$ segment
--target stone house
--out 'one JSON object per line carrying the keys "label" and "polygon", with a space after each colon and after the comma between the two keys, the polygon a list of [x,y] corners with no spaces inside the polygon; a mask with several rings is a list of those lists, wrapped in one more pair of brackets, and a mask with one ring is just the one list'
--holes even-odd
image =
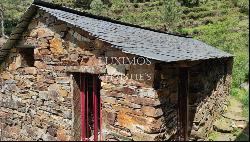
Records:
{"label": "stone house", "polygon": [[203,140],[211,129],[213,120],[225,109],[230,89],[233,56],[194,39],[153,30],[70,9],[41,1],[35,0],[22,17],[19,23],[13,31],[9,39],[0,50],[0,132],[0,140],[101,140]]}

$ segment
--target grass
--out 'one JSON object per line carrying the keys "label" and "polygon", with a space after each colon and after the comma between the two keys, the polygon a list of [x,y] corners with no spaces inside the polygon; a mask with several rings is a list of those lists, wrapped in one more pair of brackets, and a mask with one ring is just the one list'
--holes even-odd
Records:
{"label": "grass", "polygon": [[235,141],[249,141],[249,135],[248,135],[245,133],[240,133],[237,137]]}
{"label": "grass", "polygon": [[234,134],[236,137],[235,141],[249,141],[249,136],[244,130],[238,129],[235,131],[234,130]]}
{"label": "grass", "polygon": [[215,131],[211,132],[208,136],[208,141],[213,141],[217,138],[219,133]]}
{"label": "grass", "polygon": [[249,38],[249,33],[248,20],[244,19],[242,13],[239,12],[234,14],[230,13],[229,14],[224,21],[217,22],[212,24],[204,25],[192,28],[184,28],[181,32],[191,35],[195,38],[215,47],[219,48],[234,55],[233,75],[232,73],[233,80],[232,84],[231,95],[233,96],[243,104],[244,116],[249,117],[249,92],[239,86],[248,80],[249,66],[248,68],[249,62],[249,41],[248,36]]}
{"label": "grass", "polygon": [[249,91],[243,90],[245,89],[233,88],[232,91],[232,96],[234,97],[242,103],[243,107],[243,116],[249,118]]}

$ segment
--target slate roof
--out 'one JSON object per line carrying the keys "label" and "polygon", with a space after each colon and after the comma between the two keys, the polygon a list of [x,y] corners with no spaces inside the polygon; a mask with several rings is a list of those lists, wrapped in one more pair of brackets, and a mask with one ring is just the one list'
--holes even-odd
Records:
{"label": "slate roof", "polygon": [[[30,8],[34,10],[38,8],[43,10],[49,13],[54,16],[58,19],[66,22],[82,29],[88,32],[92,35],[101,40],[113,45],[113,47],[121,49],[124,53],[129,53],[157,60],[166,62],[179,61],[191,61],[208,59],[232,57],[232,55],[215,48],[200,41],[187,37],[180,36],[162,32],[125,23],[124,23],[106,18],[100,17],[86,13],[81,12],[73,10],[69,8],[61,7],[51,4],[39,1],[36,0]],[[1,53],[0,58],[1,60]]]}

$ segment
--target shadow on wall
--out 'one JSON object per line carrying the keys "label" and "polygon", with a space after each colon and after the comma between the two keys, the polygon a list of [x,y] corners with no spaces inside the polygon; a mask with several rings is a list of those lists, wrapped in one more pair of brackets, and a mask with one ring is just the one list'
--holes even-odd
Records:
{"label": "shadow on wall", "polygon": [[213,121],[224,111],[228,103],[227,101],[229,93],[230,83],[231,67],[231,63],[223,60],[209,60],[194,67],[190,68],[189,79],[190,77],[189,84],[189,126],[189,131],[190,139],[193,140],[205,139],[210,130],[211,130]]}
{"label": "shadow on wall", "polygon": [[[227,104],[227,97],[229,93],[231,69],[231,61],[217,60],[206,60],[194,66],[189,68],[189,129],[189,140],[204,140],[211,129],[212,128],[212,124],[216,117],[223,112]],[[161,109],[164,111],[165,117],[166,130],[171,132],[165,133],[165,140],[175,140],[178,138],[177,133],[177,120],[178,88],[178,68],[173,68],[168,70],[168,68],[163,66],[157,69],[158,73],[161,77],[157,87],[160,95],[160,101],[162,102]],[[168,103],[166,103],[166,98],[168,98]],[[166,90],[168,91],[161,91]]]}

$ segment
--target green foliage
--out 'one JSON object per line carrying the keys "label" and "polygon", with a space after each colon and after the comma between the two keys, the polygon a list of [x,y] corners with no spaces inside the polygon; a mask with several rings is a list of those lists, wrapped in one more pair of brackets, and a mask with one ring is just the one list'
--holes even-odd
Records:
{"label": "green foliage", "polygon": [[76,7],[75,4],[76,0],[44,0],[42,1],[48,2],[55,3],[53,4],[58,4],[63,6],[75,8]]}
{"label": "green foliage", "polygon": [[246,133],[240,133],[236,140],[234,141],[249,141],[249,135]]}
{"label": "green foliage", "polygon": [[84,9],[89,9],[92,7],[90,6],[93,0],[75,0],[75,2],[74,3],[76,7]]}
{"label": "green foliage", "polygon": [[102,1],[103,0],[93,0],[90,5],[91,10],[90,11],[95,14],[98,15],[99,15],[104,11],[106,7]]}
{"label": "green foliage", "polygon": [[10,20],[18,20],[20,18],[23,13],[28,7],[32,2],[32,0],[1,0],[0,6],[1,5],[2,5],[4,9],[4,13],[5,19]]}
{"label": "green foliage", "polygon": [[241,12],[245,12],[245,13],[249,14],[249,0],[231,0],[234,5],[240,8]]}
{"label": "green foliage", "polygon": [[182,6],[191,7],[199,6],[201,3],[205,3],[209,0],[178,0]]}
{"label": "green foliage", "polygon": [[7,34],[7,35],[11,33],[12,29],[17,23],[20,18],[24,12],[32,2],[32,0],[1,0],[0,7],[3,7],[4,11],[4,20],[5,34]]}
{"label": "green foliage", "polygon": [[[248,110],[249,93],[239,86],[244,82],[246,82],[249,75],[249,48],[249,22],[248,18],[249,14],[249,0],[167,0],[152,0],[145,2],[142,0],[46,0],[48,1],[74,8],[78,10],[87,10],[92,13],[99,15],[107,16],[116,19],[127,22],[157,29],[170,31],[192,36],[197,39],[201,40],[208,44],[221,49],[234,55],[234,64],[232,76],[233,78],[232,89],[231,94],[243,103],[246,111]],[[1,5],[4,5],[5,9],[5,26],[9,34],[22,14],[32,1],[33,0],[1,0]]]}
{"label": "green foliage", "polygon": [[176,2],[176,0],[163,0],[163,19],[167,26],[167,28],[173,29],[175,28],[175,24],[179,19],[178,15],[179,16],[177,7]]}
{"label": "green foliage", "polygon": [[[217,15],[215,15],[211,18],[214,19],[220,18],[222,19],[211,23],[199,25],[194,27],[188,27],[178,30],[179,32],[187,34],[192,36],[197,39],[201,40],[208,44],[221,49],[234,55],[234,60],[232,76],[233,80],[232,84],[231,95],[233,96],[243,104],[243,108],[245,116],[249,116],[249,93],[244,89],[240,87],[242,83],[248,81],[249,71],[249,24],[248,26],[249,21],[246,15],[241,10],[239,11],[234,7],[230,5],[226,6],[220,3],[219,3],[217,7],[209,9],[218,9],[226,11]],[[189,15],[191,12],[185,12]],[[196,19],[199,20],[201,19]]]}
{"label": "green foliage", "polygon": [[242,88],[237,87],[233,87],[231,92],[232,96],[233,96],[242,103],[243,107],[243,114],[245,117],[249,117],[249,91],[246,90]]}
{"label": "green foliage", "polygon": [[218,132],[212,131],[214,132],[211,132],[208,136],[208,141],[213,141],[217,138],[215,137],[218,137]]}

